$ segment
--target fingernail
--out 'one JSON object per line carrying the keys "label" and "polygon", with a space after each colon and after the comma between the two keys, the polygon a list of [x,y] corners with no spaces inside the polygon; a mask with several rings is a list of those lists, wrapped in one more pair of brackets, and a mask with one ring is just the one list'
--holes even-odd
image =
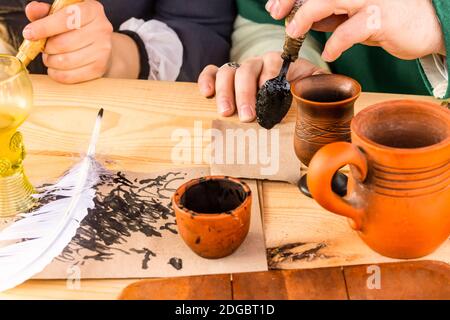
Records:
{"label": "fingernail", "polygon": [[253,108],[247,105],[243,106],[242,106],[239,113],[239,117],[241,122],[249,122],[254,120],[254,113]]}
{"label": "fingernail", "polygon": [[280,4],[279,0],[274,0],[274,2],[270,11],[272,17],[276,19],[278,18],[280,10]]}
{"label": "fingernail", "polygon": [[221,102],[218,107],[219,107],[219,113],[223,115],[224,114],[228,113],[231,109],[231,104],[228,102]]}
{"label": "fingernail", "polygon": [[276,0],[269,0],[266,4],[267,5],[265,7],[266,11],[270,12],[275,1]]}
{"label": "fingernail", "polygon": [[33,40],[34,36],[34,33],[31,27],[27,26],[23,31],[23,37],[28,40]]}
{"label": "fingernail", "polygon": [[299,37],[298,36],[297,33],[297,24],[295,20],[292,20],[287,27],[286,31],[290,37],[295,38]]}

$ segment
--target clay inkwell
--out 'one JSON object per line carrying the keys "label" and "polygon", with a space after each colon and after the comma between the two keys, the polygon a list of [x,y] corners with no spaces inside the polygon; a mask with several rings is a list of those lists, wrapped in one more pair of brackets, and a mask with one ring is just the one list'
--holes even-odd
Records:
{"label": "clay inkwell", "polygon": [[178,188],[173,197],[172,202],[176,217],[179,232],[185,243],[199,256],[210,259],[222,258],[230,255],[238,249],[245,239],[249,231],[250,226],[252,199],[251,191],[248,185],[236,178],[217,176],[210,176],[189,181]]}

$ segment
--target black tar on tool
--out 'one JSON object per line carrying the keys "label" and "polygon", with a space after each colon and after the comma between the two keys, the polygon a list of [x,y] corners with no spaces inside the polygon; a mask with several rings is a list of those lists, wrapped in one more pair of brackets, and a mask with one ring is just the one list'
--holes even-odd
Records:
{"label": "black tar on tool", "polygon": [[[290,89],[290,85],[286,77],[290,64],[298,59],[299,52],[305,39],[305,35],[297,39],[294,39],[286,35],[286,39],[282,56],[283,62],[279,75],[275,78],[267,81],[261,88],[258,93],[256,107],[257,120],[260,125],[267,129],[271,129],[277,124],[281,122],[288,112],[292,103],[293,98]],[[297,11],[303,4],[306,0],[297,0],[292,11],[286,19],[286,26],[293,19]]]}

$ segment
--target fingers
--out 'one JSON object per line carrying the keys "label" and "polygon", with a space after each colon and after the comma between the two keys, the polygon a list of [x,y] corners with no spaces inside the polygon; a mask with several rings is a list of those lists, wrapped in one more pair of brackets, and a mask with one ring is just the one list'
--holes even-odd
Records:
{"label": "fingers", "polygon": [[333,15],[336,8],[335,5],[335,0],[321,0],[323,1],[310,0],[305,3],[298,11],[293,19],[287,26],[286,31],[288,35],[294,38],[297,38],[307,33],[311,28],[314,23]]}
{"label": "fingers", "polygon": [[337,27],[349,19],[347,15],[333,15],[313,24],[312,29],[316,31],[323,32],[333,32]]}
{"label": "fingers", "polygon": [[99,65],[98,63],[91,63],[80,68],[71,70],[60,70],[48,68],[48,75],[53,79],[58,82],[65,84],[74,84],[96,79],[102,77],[105,71],[106,66]]}
{"label": "fingers", "polygon": [[236,72],[236,69],[225,65],[218,69],[216,76],[216,85],[215,89],[216,93],[216,101],[219,114],[223,116],[230,116],[234,114],[236,108],[235,101],[235,92],[234,80]]}
{"label": "fingers", "polygon": [[200,92],[203,96],[208,98],[214,96],[215,92],[215,88],[216,76],[219,68],[217,66],[211,65],[206,66],[200,75],[198,80],[198,84]]}
{"label": "fingers", "polygon": [[262,87],[266,81],[275,78],[279,73],[283,62],[281,56],[280,52],[268,52],[270,53],[266,53],[263,57],[263,62],[264,66],[263,69],[259,78],[259,87]]}
{"label": "fingers", "polygon": [[49,38],[46,45],[45,49],[45,53],[52,55],[60,54],[75,51],[86,47],[97,41],[100,37],[102,35],[109,33],[109,26],[106,24],[102,24],[90,23],[82,29],[78,29],[74,30]]}
{"label": "fingers", "polygon": [[252,122],[256,117],[256,97],[258,89],[258,79],[261,73],[263,66],[263,59],[259,57],[250,59],[243,63],[240,68],[237,69],[235,79],[236,104],[239,115],[239,119],[243,122]]}
{"label": "fingers", "polygon": [[[26,26],[23,32],[24,38],[30,40],[37,40],[47,38],[73,30],[77,27],[81,27],[86,25],[93,21],[101,10],[104,10],[102,5],[97,1],[89,0],[73,6],[78,6],[79,10],[78,14],[72,10],[63,9],[51,15],[35,21]],[[79,17],[79,25],[75,26],[73,22],[77,20]]]}
{"label": "fingers", "polygon": [[[286,31],[290,37],[297,38],[305,34],[314,26],[322,31],[335,31],[326,44],[322,57],[326,62],[332,62],[341,56],[343,52],[351,47],[355,44],[368,41],[375,31],[368,28],[367,23],[369,18],[366,11],[362,9],[367,5],[367,0],[309,0],[304,2],[291,22],[287,25]],[[266,10],[267,8],[276,19],[287,15],[292,8],[295,0],[274,0],[266,5]]]}
{"label": "fingers", "polygon": [[25,12],[27,17],[30,21],[34,21],[45,17],[49,14],[51,6],[49,4],[35,1],[33,1],[26,6]]}
{"label": "fingers", "polygon": [[285,17],[289,14],[292,9],[294,5],[296,0],[269,0],[265,6],[266,10],[270,13],[273,18],[278,20],[281,19]]}
{"label": "fingers", "polygon": [[[315,23],[334,15],[339,15],[346,14],[350,16],[354,15],[359,10],[365,6],[367,0],[306,0],[296,14],[294,18],[288,25],[286,29],[287,34],[295,39],[307,33]],[[290,12],[294,6],[295,0],[273,0],[272,4],[267,6],[272,16],[276,19],[280,19],[286,17]]]}
{"label": "fingers", "polygon": [[304,59],[299,59],[294,63],[292,64],[288,72],[287,76],[287,80],[290,82],[308,77],[308,76],[320,74],[325,74],[329,73],[328,71],[321,68]]}
{"label": "fingers", "polygon": [[206,67],[202,72],[199,78],[198,83],[201,94],[207,97],[211,96],[215,93],[213,85],[215,81],[215,90],[218,113],[223,116],[232,116],[237,108],[239,117],[242,122],[252,122],[256,117],[256,96],[259,88],[264,82],[277,76],[280,70],[282,61],[280,52],[266,53],[263,57],[252,58],[247,60],[237,69],[226,64],[220,68],[211,65]]}
{"label": "fingers", "polygon": [[108,48],[103,49],[96,46],[91,45],[76,51],[67,53],[59,54],[55,55],[43,54],[43,62],[48,68],[62,71],[66,71],[80,68],[95,62],[97,61],[106,54]]}
{"label": "fingers", "polygon": [[330,62],[334,61],[340,57],[342,53],[350,48],[355,44],[362,43],[369,39],[373,35],[376,30],[368,28],[367,23],[369,17],[366,12],[359,12],[347,21],[339,26],[333,33],[326,44],[322,56],[325,61]]}

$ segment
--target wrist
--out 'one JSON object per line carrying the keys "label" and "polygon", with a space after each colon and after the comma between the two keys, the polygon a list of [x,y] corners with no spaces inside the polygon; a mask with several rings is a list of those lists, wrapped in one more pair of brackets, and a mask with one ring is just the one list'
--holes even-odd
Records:
{"label": "wrist", "polygon": [[148,80],[150,75],[149,56],[148,54],[146,45],[140,35],[134,31],[128,30],[121,30],[117,32],[124,35],[125,35],[129,37],[134,41],[136,45],[138,50],[139,60],[139,67],[140,71],[139,72],[138,79],[143,80]]}
{"label": "wrist", "polygon": [[112,40],[112,50],[110,58],[108,71],[106,72],[105,77],[114,78],[122,78],[137,79],[139,75],[140,69],[140,65],[139,63],[140,59],[138,47],[135,41],[130,37],[124,34],[117,33],[113,33]]}

